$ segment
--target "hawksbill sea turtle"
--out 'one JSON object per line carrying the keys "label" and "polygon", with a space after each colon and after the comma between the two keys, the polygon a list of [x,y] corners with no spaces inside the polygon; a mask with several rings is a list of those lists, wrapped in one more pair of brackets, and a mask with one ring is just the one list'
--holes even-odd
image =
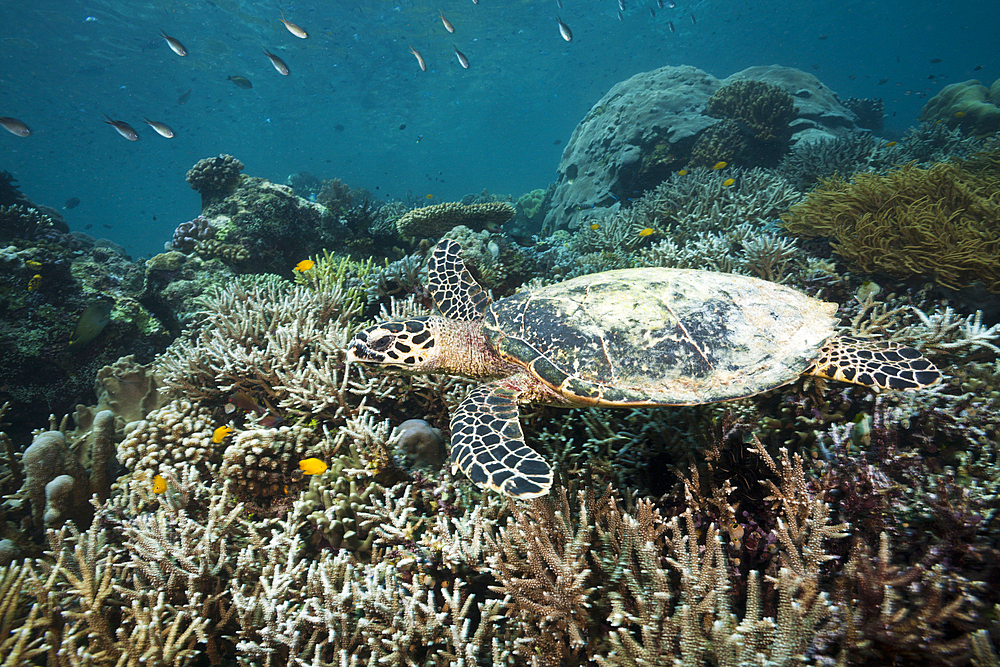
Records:
{"label": "hawksbill sea turtle", "polygon": [[541,456],[525,444],[519,418],[519,404],[616,407],[693,405],[744,398],[784,385],[805,374],[882,389],[912,389],[934,385],[942,376],[935,366],[914,349],[890,342],[854,339],[836,335],[836,304],[820,301],[788,287],[748,276],[687,269],[643,268],[608,271],[530,290],[493,302],[465,268],[459,243],[444,239],[433,250],[428,263],[428,289],[441,315],[380,323],[357,332],[348,345],[347,362],[404,374],[448,373],[484,381],[463,400],[450,420],[452,469],[461,469],[473,482],[519,499],[546,495],[553,481],[552,469]]}

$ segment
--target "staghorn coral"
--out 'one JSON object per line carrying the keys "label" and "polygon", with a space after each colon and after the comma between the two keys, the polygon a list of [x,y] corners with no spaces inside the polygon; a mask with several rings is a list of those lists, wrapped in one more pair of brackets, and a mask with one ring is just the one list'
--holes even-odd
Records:
{"label": "staghorn coral", "polygon": [[876,142],[870,133],[855,132],[841,136],[822,139],[812,142],[796,144],[788,154],[783,157],[777,168],[778,173],[800,190],[811,189],[821,177],[828,177],[838,174],[844,177],[848,177],[858,172],[867,171],[878,162],[879,153]]}
{"label": "staghorn coral", "polygon": [[242,162],[229,154],[222,154],[218,156],[200,160],[186,173],[186,180],[192,188],[201,194],[203,207],[209,202],[224,197],[235,189],[239,183],[244,166]]}
{"label": "staghorn coral", "polygon": [[[240,281],[231,282],[225,290],[215,289],[203,298],[204,310],[202,324],[188,335],[175,341],[157,361],[156,368],[166,386],[194,399],[219,399],[232,392],[244,392],[260,401],[271,411],[332,417],[350,414],[356,410],[358,401],[352,398],[349,390],[367,391],[365,384],[358,385],[347,379],[343,371],[344,349],[360,297],[360,286],[345,287],[345,275],[342,271],[333,289],[314,289],[272,281],[263,285],[253,285]],[[377,378],[371,382],[382,387],[389,380]]]}
{"label": "staghorn coral", "polygon": [[1000,294],[1000,234],[993,223],[1000,214],[1000,205],[994,196],[999,182],[996,175],[972,172],[960,163],[940,163],[923,170],[912,163],[881,175],[859,173],[849,181],[836,176],[825,180],[801,203],[794,205],[781,217],[785,228],[795,235],[828,237],[835,252],[858,270],[868,273],[881,272],[899,276],[930,275],[943,286],[958,289],[980,281],[987,290]]}
{"label": "staghorn coral", "polygon": [[396,226],[400,235],[406,237],[429,237],[438,238],[458,225],[463,225],[475,231],[487,229],[496,230],[515,215],[515,208],[508,202],[492,202],[469,204],[449,202],[411,210],[396,219]]}

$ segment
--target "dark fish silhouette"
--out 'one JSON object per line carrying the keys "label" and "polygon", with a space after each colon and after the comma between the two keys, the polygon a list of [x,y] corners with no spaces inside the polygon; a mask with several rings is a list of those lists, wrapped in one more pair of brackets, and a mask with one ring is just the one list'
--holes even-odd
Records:
{"label": "dark fish silhouette", "polygon": [[238,75],[236,76],[229,76],[227,80],[231,81],[238,87],[245,89],[250,89],[253,87],[251,82],[246,78]]}

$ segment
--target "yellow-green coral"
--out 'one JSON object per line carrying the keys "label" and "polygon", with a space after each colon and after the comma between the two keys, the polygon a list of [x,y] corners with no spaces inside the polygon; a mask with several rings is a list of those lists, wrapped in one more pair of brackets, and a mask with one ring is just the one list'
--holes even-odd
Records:
{"label": "yellow-green coral", "polygon": [[546,189],[537,189],[521,196],[516,202],[516,206],[524,215],[527,219],[532,220],[540,211],[545,198]]}
{"label": "yellow-green coral", "polygon": [[991,292],[1000,293],[1000,230],[996,222],[1000,216],[1000,171],[996,154],[981,154],[966,162],[937,163],[926,169],[909,164],[884,174],[858,173],[849,182],[839,178],[821,179],[820,184],[803,202],[792,207],[781,217],[787,230],[797,235],[830,237],[835,252],[863,273],[882,272],[898,276],[931,275],[943,286],[958,289],[979,281]]}
{"label": "yellow-green coral", "polygon": [[987,135],[1000,130],[1000,80],[996,80],[989,90],[976,79],[945,86],[939,93],[930,99],[921,111],[920,120],[943,122],[952,127],[958,126],[971,133],[978,135]]}

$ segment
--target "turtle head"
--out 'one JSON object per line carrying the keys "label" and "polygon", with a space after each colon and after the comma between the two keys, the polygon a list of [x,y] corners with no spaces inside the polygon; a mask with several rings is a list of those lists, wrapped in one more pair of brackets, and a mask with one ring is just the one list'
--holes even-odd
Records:
{"label": "turtle head", "polygon": [[437,362],[438,354],[434,322],[432,317],[422,317],[400,321],[386,321],[357,332],[348,344],[347,351],[347,363],[360,363],[364,366],[383,368],[404,374],[415,374],[432,373],[441,370]]}

